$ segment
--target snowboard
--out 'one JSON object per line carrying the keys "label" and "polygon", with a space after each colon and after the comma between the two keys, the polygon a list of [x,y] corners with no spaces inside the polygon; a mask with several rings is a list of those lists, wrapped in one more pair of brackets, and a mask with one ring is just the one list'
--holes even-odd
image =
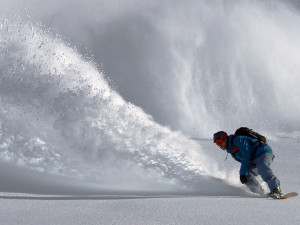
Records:
{"label": "snowboard", "polygon": [[288,199],[289,198],[298,196],[298,193],[296,192],[291,192],[289,193],[288,193],[284,195],[280,198],[277,199]]}

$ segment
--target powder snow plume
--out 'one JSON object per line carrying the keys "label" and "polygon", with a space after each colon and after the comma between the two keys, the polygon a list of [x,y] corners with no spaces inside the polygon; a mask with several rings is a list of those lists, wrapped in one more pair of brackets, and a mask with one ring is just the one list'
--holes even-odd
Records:
{"label": "powder snow plume", "polygon": [[[94,182],[102,187],[138,190],[154,189],[167,191],[185,187],[201,191],[212,190],[216,193],[224,193],[224,180],[231,184],[238,184],[238,164],[228,163],[230,169],[224,170],[225,165],[220,163],[226,157],[211,142],[211,135],[218,130],[225,130],[232,134],[238,126],[248,126],[272,139],[278,134],[298,133],[300,129],[299,81],[300,23],[298,2],[291,0],[262,1],[256,0],[234,1],[216,0],[185,0],[144,0],[112,1],[98,0],[76,1],[68,0],[40,2],[32,0],[1,0],[0,58],[0,158],[13,165],[47,174],[88,182]],[[0,171],[15,171],[16,178],[19,172],[9,167]]]}
{"label": "powder snow plume", "polygon": [[223,176],[217,169],[216,164],[204,154],[199,144],[185,137],[179,132],[175,132],[154,122],[152,118],[141,109],[123,100],[121,96],[109,87],[102,73],[93,63],[81,56],[71,47],[38,25],[2,20],[1,24],[0,83],[1,103],[0,120],[0,153],[1,159],[10,162],[38,171],[70,178],[92,181],[100,184],[104,187],[116,186],[130,189],[170,188],[176,184],[191,187],[200,184],[210,177],[219,178]]}

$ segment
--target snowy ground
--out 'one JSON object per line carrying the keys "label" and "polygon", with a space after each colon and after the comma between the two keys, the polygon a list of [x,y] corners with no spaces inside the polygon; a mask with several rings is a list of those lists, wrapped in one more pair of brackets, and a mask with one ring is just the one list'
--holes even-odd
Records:
{"label": "snowy ground", "polygon": [[[188,195],[186,194],[165,195],[159,194],[145,194],[133,193],[126,195],[89,195],[82,193],[79,195],[45,195],[7,192],[0,192],[0,224],[91,224],[164,224],[273,224],[299,224],[300,218],[300,198],[298,197],[285,200],[275,200],[240,194],[236,197],[233,192],[231,196],[220,193],[220,196],[207,196],[200,193]],[[299,191],[300,187],[300,179],[298,171],[300,167],[299,159],[300,157],[298,138],[281,138],[270,143],[273,148],[276,155],[276,159],[273,165],[274,170],[282,182],[282,188],[284,192]],[[233,166],[239,166],[229,158],[226,163],[226,167]],[[220,159],[226,155],[221,153],[216,149],[213,154],[220,154]],[[1,174],[1,179],[4,184],[7,179]],[[209,142],[201,141],[203,145],[210,146]],[[222,160],[219,165],[223,165]]]}
{"label": "snowy ground", "polygon": [[299,224],[300,218],[299,211],[300,203],[299,198],[288,200],[277,201],[269,199],[237,197],[222,197],[204,196],[182,197],[177,196],[169,197],[129,197],[80,196],[38,196],[1,193],[1,218],[0,220],[1,224],[101,224],[187,224],[289,224]]}

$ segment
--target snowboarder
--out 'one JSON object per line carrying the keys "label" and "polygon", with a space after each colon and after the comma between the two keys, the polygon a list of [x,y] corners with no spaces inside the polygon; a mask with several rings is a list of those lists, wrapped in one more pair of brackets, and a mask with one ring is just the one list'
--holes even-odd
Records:
{"label": "snowboarder", "polygon": [[282,192],[280,186],[280,182],[278,178],[274,175],[270,167],[274,157],[271,147],[265,143],[263,144],[257,139],[246,136],[227,135],[226,131],[220,131],[214,134],[213,139],[214,143],[231,155],[235,160],[241,163],[240,172],[240,180],[242,184],[246,184],[251,191],[263,195],[264,191],[263,189],[255,177],[256,176],[260,175],[262,178],[268,185],[270,192],[267,196],[274,198],[278,198],[282,197]]}

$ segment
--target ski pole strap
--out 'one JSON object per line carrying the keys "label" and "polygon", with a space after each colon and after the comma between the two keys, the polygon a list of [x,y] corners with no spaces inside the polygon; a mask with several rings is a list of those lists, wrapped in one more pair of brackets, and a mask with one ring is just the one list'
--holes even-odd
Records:
{"label": "ski pole strap", "polygon": [[226,161],[228,157],[228,151],[226,157],[224,161]]}

